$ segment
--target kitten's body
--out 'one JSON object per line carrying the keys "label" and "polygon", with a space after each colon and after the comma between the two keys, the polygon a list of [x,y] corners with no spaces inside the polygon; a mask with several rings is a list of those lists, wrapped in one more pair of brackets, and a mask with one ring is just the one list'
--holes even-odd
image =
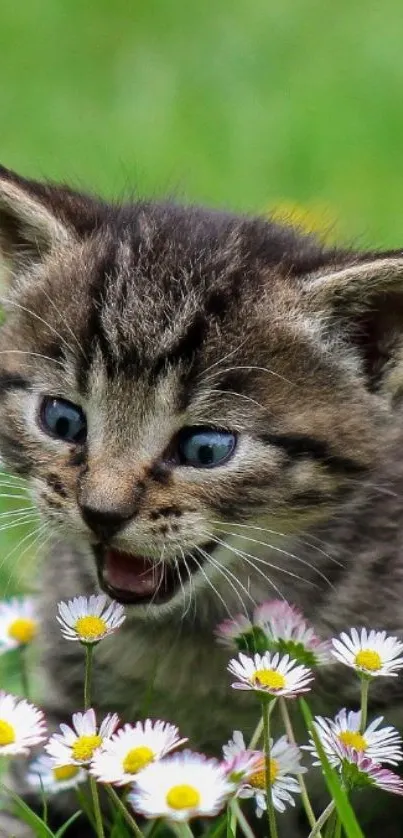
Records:
{"label": "kitten's body", "polygon": [[[400,401],[403,310],[401,254],[357,254],[325,250],[312,239],[270,223],[166,205],[107,206],[74,193],[25,181],[0,170],[0,239],[11,270],[6,322],[0,336],[0,444],[7,466],[27,478],[35,499],[55,535],[42,578],[48,715],[59,721],[81,707],[82,652],[79,646],[60,639],[54,617],[57,602],[98,588],[93,545],[118,554],[118,564],[100,568],[102,584],[123,578],[119,556],[133,554],[133,568],[142,557],[181,568],[180,582],[165,603],[155,597],[128,606],[128,618],[121,631],[97,648],[94,696],[101,711],[117,710],[126,721],[147,714],[176,722],[194,746],[216,752],[235,727],[251,732],[257,717],[251,695],[230,690],[226,652],[214,641],[214,626],[224,618],[279,594],[302,608],[324,637],[352,625],[369,625],[401,635],[403,588],[402,526],[403,436]],[[219,427],[237,433],[234,455],[216,468],[192,468],[176,454],[181,428]],[[57,396],[81,407],[87,416],[87,440],[78,444],[48,436],[40,417],[43,396]],[[318,699],[329,714],[342,705],[357,705],[357,683],[335,667],[318,677]],[[401,679],[378,680],[372,692],[373,706],[384,706],[389,721],[396,723],[403,694]],[[164,572],[162,588],[169,587],[169,570]]]}

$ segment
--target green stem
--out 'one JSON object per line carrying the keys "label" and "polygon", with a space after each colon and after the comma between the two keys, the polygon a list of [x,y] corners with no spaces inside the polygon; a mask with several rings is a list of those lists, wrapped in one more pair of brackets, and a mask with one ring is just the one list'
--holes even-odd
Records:
{"label": "green stem", "polygon": [[124,819],[135,835],[139,838],[145,838],[142,832],[138,826],[135,820],[130,814],[123,802],[115,790],[112,786],[106,786],[106,789],[110,797],[118,809],[121,813]]}
{"label": "green stem", "polygon": [[84,710],[90,709],[91,705],[91,696],[92,674],[93,648],[93,644],[86,644],[85,649],[86,656],[85,667],[85,673],[84,696]]}
{"label": "green stem", "polygon": [[320,833],[320,829],[322,828],[333,812],[335,808],[335,803],[333,799],[319,817],[314,828],[309,834],[308,838],[317,838]]}
{"label": "green stem", "polygon": [[226,833],[226,838],[232,838],[236,836],[237,826],[237,816],[235,811],[232,805],[228,805],[227,810]]}
{"label": "green stem", "polygon": [[[304,778],[302,774],[297,774],[297,778],[300,788],[301,794],[301,798],[305,811],[311,830],[316,826],[316,818],[310,802]],[[293,745],[297,746],[297,745],[288,708],[286,699],[282,696],[280,699],[280,711],[287,736],[289,740]],[[318,838],[321,838],[321,833],[317,832]]]}
{"label": "green stem", "polygon": [[341,821],[339,817],[337,817],[337,819],[334,832],[334,838],[341,838],[341,832],[342,826]]}
{"label": "green stem", "polygon": [[241,809],[237,800],[234,798],[230,805],[231,810],[234,812],[236,821],[239,823],[239,826],[245,838],[255,838],[254,834]]}
{"label": "green stem", "polygon": [[191,830],[188,824],[189,823],[183,822],[179,823],[179,822],[175,824],[175,830],[178,836],[178,838],[194,838]]}
{"label": "green stem", "polygon": [[369,686],[369,679],[364,676],[361,679],[361,724],[360,728],[362,734],[365,731],[367,723],[368,698]]}
{"label": "green stem", "polygon": [[256,748],[262,736],[263,730],[263,717],[261,717],[257,725],[249,743],[247,746],[247,750],[252,750]]}
{"label": "green stem", "polygon": [[94,777],[90,776],[89,779],[95,819],[96,830],[98,838],[105,838],[105,835],[103,826],[102,815],[100,806],[98,790],[96,782]]}
{"label": "green stem", "polygon": [[26,646],[21,646],[19,649],[20,673],[21,679],[22,691],[25,698],[29,700],[30,696],[30,692],[29,683],[27,663],[26,656]]}
{"label": "green stem", "polygon": [[[247,746],[247,750],[254,750],[258,744],[262,736],[263,732],[263,716],[261,716],[249,743]],[[272,698],[268,706],[268,713],[270,717],[277,703],[278,698]]]}
{"label": "green stem", "polygon": [[265,771],[266,791],[266,804],[269,832],[270,838],[278,838],[277,828],[275,815],[272,798],[272,793],[270,777],[270,720],[269,703],[270,701],[265,696],[262,700],[263,729],[264,739]]}

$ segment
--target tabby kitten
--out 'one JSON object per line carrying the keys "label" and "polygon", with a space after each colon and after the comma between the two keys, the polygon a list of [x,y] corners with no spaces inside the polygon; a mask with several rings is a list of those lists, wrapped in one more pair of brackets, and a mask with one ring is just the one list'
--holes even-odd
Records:
{"label": "tabby kitten", "polygon": [[[0,245],[6,283],[5,322],[0,331],[0,450],[7,468],[25,479],[52,541],[37,581],[43,598],[43,647],[46,713],[55,725],[82,706],[82,650],[61,639],[54,620],[57,601],[101,589],[127,606],[128,619],[120,632],[97,647],[94,695],[101,714],[114,709],[128,720],[146,714],[176,722],[194,746],[216,752],[234,728],[252,730],[255,722],[254,701],[229,687],[225,652],[214,642],[213,628],[225,616],[249,609],[268,598],[283,596],[303,609],[324,636],[356,623],[401,633],[403,589],[402,514],[403,260],[402,253],[361,253],[325,248],[313,238],[269,221],[165,203],[112,204],[57,186],[32,182],[0,168]],[[343,704],[357,706],[356,682],[332,666],[318,685],[329,713]],[[403,728],[401,678],[377,683],[372,700]],[[0,835],[29,836],[27,827],[2,815]],[[367,836],[380,834],[377,814],[367,807]],[[52,817],[65,819],[64,800],[56,797]],[[398,822],[391,820],[387,836],[399,835]],[[26,791],[22,772],[17,788]],[[290,825],[287,836],[300,834]]]}

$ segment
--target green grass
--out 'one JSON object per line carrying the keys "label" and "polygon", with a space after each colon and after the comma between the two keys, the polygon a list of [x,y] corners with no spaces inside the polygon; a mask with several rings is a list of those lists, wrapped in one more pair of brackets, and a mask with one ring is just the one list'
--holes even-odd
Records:
{"label": "green grass", "polygon": [[[365,245],[398,246],[401,241],[403,111],[401,107],[403,19],[399,0],[362,4],[362,0],[340,0],[332,5],[314,0],[229,0],[194,2],[179,0],[136,2],[125,0],[25,0],[0,5],[0,161],[28,175],[61,179],[114,197],[131,192],[158,195],[170,192],[182,198],[250,211],[265,211],[281,202],[328,209],[341,238]],[[25,580],[15,554],[2,566],[2,561],[14,542],[15,529],[7,533],[0,531],[0,590],[12,593]]]}

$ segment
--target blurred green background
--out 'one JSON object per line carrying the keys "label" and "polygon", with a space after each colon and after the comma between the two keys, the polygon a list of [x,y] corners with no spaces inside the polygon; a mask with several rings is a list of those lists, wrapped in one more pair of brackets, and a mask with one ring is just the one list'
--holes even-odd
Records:
{"label": "blurred green background", "polygon": [[[279,204],[285,213],[294,206],[305,208],[318,225],[332,226],[333,234],[344,241],[365,246],[399,246],[403,239],[401,231],[403,111],[403,14],[400,0],[320,2],[316,0],[202,0],[193,3],[188,0],[91,0],[22,0],[18,3],[3,2],[0,7],[0,161],[26,175],[64,180],[114,198],[124,194],[167,194],[229,208],[265,212]],[[8,558],[16,532],[23,538],[31,526],[27,522],[23,529],[0,529],[0,585],[3,596],[24,585],[24,565],[30,549],[20,563],[17,556],[30,545],[29,539]],[[3,486],[4,495],[15,491]],[[4,512],[10,499],[2,500]]]}

